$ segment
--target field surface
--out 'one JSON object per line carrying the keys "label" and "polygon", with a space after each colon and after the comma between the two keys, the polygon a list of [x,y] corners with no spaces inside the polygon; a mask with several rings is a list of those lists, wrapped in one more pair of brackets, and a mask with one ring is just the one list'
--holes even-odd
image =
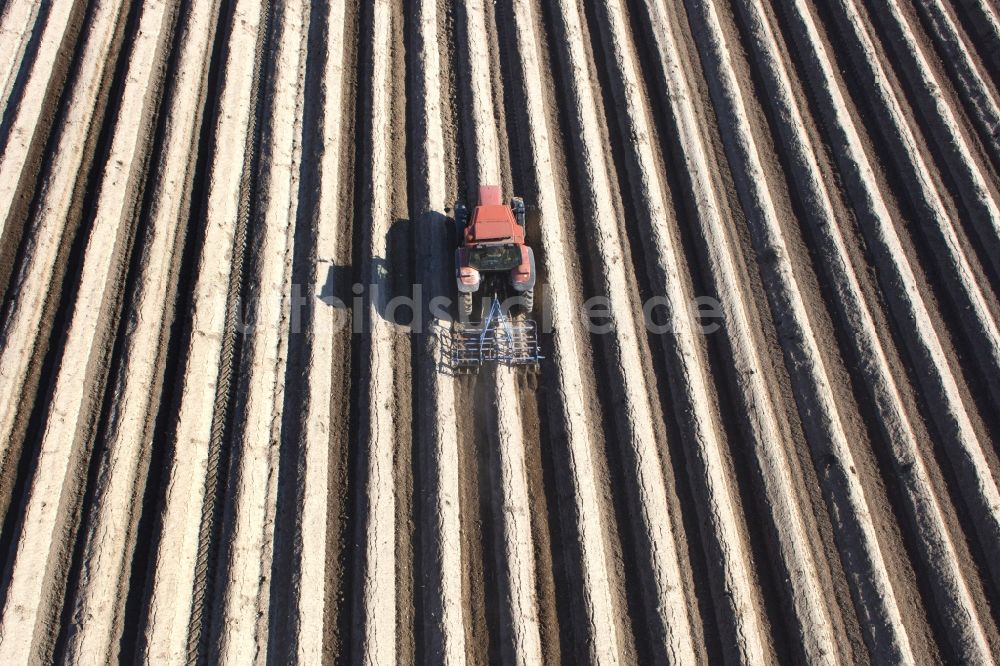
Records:
{"label": "field surface", "polygon": [[[278,0],[0,0],[0,662],[459,663],[993,663],[1000,653],[1000,7],[997,0]],[[536,372],[499,366],[459,375],[448,366],[449,317],[432,317],[431,299],[454,296],[454,202],[473,204],[481,183],[528,202],[527,236],[539,262],[536,310],[544,358]],[[596,330],[584,319],[585,304],[601,303]],[[395,296],[414,297],[415,307],[392,307]]]}

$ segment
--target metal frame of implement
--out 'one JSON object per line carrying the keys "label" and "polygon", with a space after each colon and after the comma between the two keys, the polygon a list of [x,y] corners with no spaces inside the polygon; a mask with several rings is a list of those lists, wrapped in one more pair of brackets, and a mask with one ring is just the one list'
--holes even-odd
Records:
{"label": "metal frame of implement", "polygon": [[540,353],[536,325],[534,321],[513,319],[504,311],[498,298],[494,297],[489,312],[482,322],[475,324],[467,324],[455,321],[452,331],[451,360],[452,366],[458,368],[475,369],[486,363],[494,363],[518,366],[536,366],[543,357]]}

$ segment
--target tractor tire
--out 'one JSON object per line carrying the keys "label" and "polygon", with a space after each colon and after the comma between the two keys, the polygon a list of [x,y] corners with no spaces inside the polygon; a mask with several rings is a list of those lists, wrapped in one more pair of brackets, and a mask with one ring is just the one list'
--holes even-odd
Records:
{"label": "tractor tire", "polygon": [[470,320],[473,307],[473,294],[469,293],[460,293],[459,296],[461,313],[466,321]]}
{"label": "tractor tire", "polygon": [[524,228],[525,226],[525,207],[523,199],[519,197],[511,198],[510,205],[517,224]]}
{"label": "tractor tire", "polygon": [[523,313],[528,314],[532,313],[534,300],[533,293],[533,289],[531,289],[526,291],[521,294]]}

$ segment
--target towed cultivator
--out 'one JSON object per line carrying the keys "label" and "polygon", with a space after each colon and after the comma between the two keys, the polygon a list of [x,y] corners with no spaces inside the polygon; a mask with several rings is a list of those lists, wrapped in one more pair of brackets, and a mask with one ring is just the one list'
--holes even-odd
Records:
{"label": "towed cultivator", "polygon": [[503,308],[499,299],[494,297],[488,313],[480,323],[455,322],[452,331],[452,347],[451,359],[453,367],[475,369],[485,363],[497,363],[509,365],[536,365],[542,357],[539,350],[536,326],[534,321],[521,318],[512,318]]}
{"label": "towed cultivator", "polygon": [[[456,252],[456,284],[459,295],[461,321],[455,321],[451,335],[451,362],[453,367],[473,370],[486,363],[527,366],[537,365],[541,358],[536,323],[527,317],[533,308],[536,273],[533,251],[525,242],[525,206],[520,198],[513,198],[509,205],[502,204],[499,186],[480,186],[479,201],[470,220],[464,205],[455,204],[455,221],[461,243]],[[471,322],[475,302],[483,303],[489,300],[489,309],[479,322]],[[508,297],[518,305],[508,309],[505,304]]]}

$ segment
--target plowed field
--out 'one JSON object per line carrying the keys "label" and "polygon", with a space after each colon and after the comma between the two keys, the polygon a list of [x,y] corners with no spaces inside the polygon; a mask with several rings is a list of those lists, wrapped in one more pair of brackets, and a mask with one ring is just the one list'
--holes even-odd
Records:
{"label": "plowed field", "polygon": [[[1000,651],[1000,12],[997,0],[141,0],[0,0],[0,663],[78,662],[393,663],[992,663]],[[499,365],[459,374],[448,363],[451,318],[431,302],[455,297],[453,203],[475,205],[478,187],[489,183],[529,204],[527,236],[538,260],[535,316],[544,358],[536,370]]]}

